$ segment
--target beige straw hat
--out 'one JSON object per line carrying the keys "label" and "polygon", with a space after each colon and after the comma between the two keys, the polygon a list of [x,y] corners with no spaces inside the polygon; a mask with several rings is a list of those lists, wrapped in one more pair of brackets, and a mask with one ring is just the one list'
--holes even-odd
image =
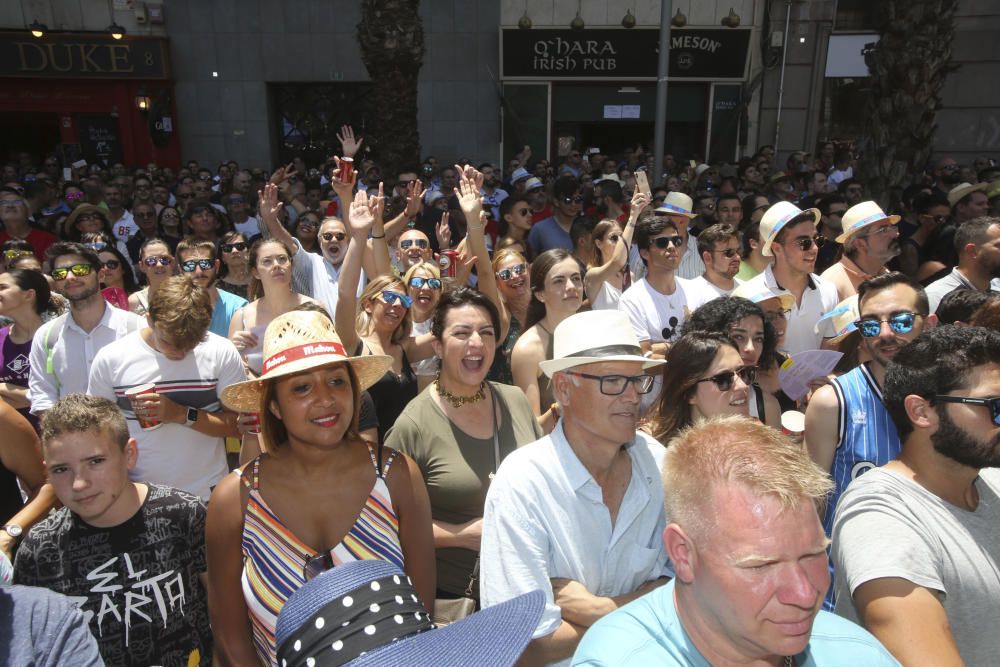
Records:
{"label": "beige straw hat", "polygon": [[233,384],[223,390],[220,397],[223,404],[229,409],[240,412],[257,412],[260,408],[260,399],[265,381],[297,373],[314,368],[340,362],[349,362],[357,377],[359,392],[373,385],[391,368],[392,358],[386,354],[349,357],[329,318],[321,313],[310,311],[292,311],[276,318],[268,325],[264,335],[263,348],[263,371],[259,379]]}

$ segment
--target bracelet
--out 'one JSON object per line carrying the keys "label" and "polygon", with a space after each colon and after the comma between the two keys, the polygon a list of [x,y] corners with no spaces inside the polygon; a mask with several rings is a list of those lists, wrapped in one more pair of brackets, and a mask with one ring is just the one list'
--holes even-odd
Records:
{"label": "bracelet", "polygon": [[370,237],[373,239],[382,239],[386,238],[384,232],[381,236],[377,236],[373,235]]}

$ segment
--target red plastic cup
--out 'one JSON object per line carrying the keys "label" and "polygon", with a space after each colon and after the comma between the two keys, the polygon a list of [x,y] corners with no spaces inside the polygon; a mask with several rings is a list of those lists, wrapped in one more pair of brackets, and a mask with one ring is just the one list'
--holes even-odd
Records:
{"label": "red plastic cup", "polygon": [[153,430],[159,428],[162,424],[158,419],[146,415],[141,411],[136,409],[135,397],[145,394],[152,394],[156,393],[156,386],[152,383],[148,383],[129,388],[125,391],[125,395],[131,403],[139,425],[142,430]]}

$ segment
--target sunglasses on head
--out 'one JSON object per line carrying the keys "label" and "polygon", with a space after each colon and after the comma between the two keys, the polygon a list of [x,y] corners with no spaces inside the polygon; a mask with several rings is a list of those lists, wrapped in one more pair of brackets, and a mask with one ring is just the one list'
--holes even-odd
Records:
{"label": "sunglasses on head", "polygon": [[149,267],[153,267],[158,263],[162,266],[167,266],[173,263],[173,258],[169,256],[151,256],[143,258],[142,262]]}
{"label": "sunglasses on head", "polygon": [[431,289],[436,290],[442,288],[442,283],[440,279],[431,277],[432,278],[418,277],[411,277],[409,284],[412,288],[421,289],[426,285]]}
{"label": "sunglasses on head", "polygon": [[794,239],[793,241],[801,251],[805,252],[810,250],[815,245],[817,249],[824,246],[826,239],[822,236],[817,236],[810,238],[804,238]]}
{"label": "sunglasses on head", "polygon": [[1000,426],[1000,396],[996,396],[979,398],[947,395],[937,395],[932,398],[935,401],[966,404],[971,405],[984,406],[989,408],[991,413],[991,418],[994,424]]}
{"label": "sunglasses on head", "polygon": [[234,251],[244,251],[248,248],[248,244],[245,242],[237,242],[233,243],[225,243],[220,246],[223,253],[230,253]]}
{"label": "sunglasses on head", "polygon": [[29,250],[5,250],[4,253],[4,257],[9,261],[13,261],[19,258],[33,256],[33,252]]}
{"label": "sunglasses on head", "polygon": [[584,200],[583,196],[576,195],[578,196],[566,197],[561,198],[562,203],[567,205],[572,204],[581,204]]}
{"label": "sunglasses on head", "polygon": [[651,245],[652,245],[659,249],[666,249],[670,244],[677,248],[681,247],[683,245],[684,241],[683,237],[678,235],[674,236],[662,236],[651,240]]}
{"label": "sunglasses on head", "polygon": [[384,290],[381,294],[383,301],[389,305],[395,305],[397,299],[404,308],[409,309],[412,304],[412,297],[389,290]]}
{"label": "sunglasses on head", "polygon": [[916,314],[911,312],[906,312],[893,315],[890,318],[883,320],[876,318],[862,318],[856,321],[855,323],[860,333],[863,337],[876,337],[880,335],[882,323],[888,323],[891,331],[896,334],[906,334],[912,331],[915,323]]}
{"label": "sunglasses on head", "polygon": [[748,385],[753,384],[756,380],[756,372],[757,370],[755,366],[745,366],[734,371],[724,371],[710,377],[701,379],[697,381],[698,383],[707,382],[712,382],[720,392],[730,391],[733,387],[736,376],[738,376]]}
{"label": "sunglasses on head", "polygon": [[81,263],[66,267],[55,268],[49,273],[54,280],[59,281],[66,279],[71,271],[74,276],[81,277],[89,275],[92,271],[92,265],[88,263]]}
{"label": "sunglasses on head", "polygon": [[103,268],[110,270],[117,270],[120,266],[120,262],[117,260],[108,260],[101,263]]}
{"label": "sunglasses on head", "polygon": [[649,375],[626,376],[617,374],[600,376],[574,371],[563,371],[568,375],[599,381],[599,390],[603,395],[616,396],[623,394],[631,383],[637,394],[646,394],[651,391],[655,378]]}
{"label": "sunglasses on head", "polygon": [[524,263],[520,263],[510,267],[506,268],[496,272],[497,277],[504,281],[508,281],[517,276],[523,275],[527,269],[527,265]]}
{"label": "sunglasses on head", "polygon": [[335,239],[338,241],[342,241],[346,238],[346,234],[342,232],[338,232],[334,233],[327,232],[322,234],[321,237],[324,241],[329,242]]}
{"label": "sunglasses on head", "polygon": [[198,268],[205,270],[210,270],[214,265],[214,261],[209,259],[193,259],[182,262],[180,265],[183,271],[188,273],[193,272]]}
{"label": "sunglasses on head", "polygon": [[425,239],[407,239],[399,242],[400,248],[404,250],[408,249],[416,244],[416,248],[425,249],[429,247],[429,242]]}

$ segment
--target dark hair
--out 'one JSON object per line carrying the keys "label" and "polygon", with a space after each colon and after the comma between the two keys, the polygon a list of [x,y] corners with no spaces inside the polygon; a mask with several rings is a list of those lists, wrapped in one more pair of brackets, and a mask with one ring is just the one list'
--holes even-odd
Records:
{"label": "dark hair", "polygon": [[682,429],[693,424],[692,409],[689,400],[696,390],[700,378],[711,366],[719,350],[725,346],[735,347],[726,334],[695,331],[684,335],[671,346],[667,355],[667,363],[663,366],[661,394],[652,418],[651,433],[661,443],[666,444]]}
{"label": "dark hair", "polygon": [[[677,225],[669,216],[663,215],[656,215],[654,212],[647,209],[641,213],[636,224],[633,238],[636,248],[640,250],[648,249],[652,238],[656,237],[668,228],[679,231]],[[642,257],[643,265],[647,264],[646,260]]]}
{"label": "dark hair", "polygon": [[744,196],[741,201],[742,213],[741,228],[744,229],[750,224],[751,217],[753,212],[756,207],[756,200],[760,197],[767,197],[759,192],[754,192]]}
{"label": "dark hair", "polygon": [[81,257],[96,270],[100,267],[100,260],[95,251],[81,243],[68,241],[63,241],[52,244],[46,251],[46,256],[52,266],[58,258],[68,255],[77,255]]}
{"label": "dark hair", "polygon": [[987,233],[990,227],[1000,224],[1000,218],[988,216],[982,216],[967,221],[958,226],[955,232],[954,241],[954,247],[957,254],[961,256],[963,250],[966,245],[971,244],[978,246],[987,241]]}
{"label": "dark hair", "polygon": [[250,242],[247,235],[236,230],[231,230],[220,235],[218,243],[218,257],[220,260],[220,266],[218,279],[223,280],[228,276],[229,269],[227,263],[223,260],[224,254],[221,250],[221,245],[227,243],[234,243],[237,237],[242,238],[243,242]]}
{"label": "dark hair", "polygon": [[17,287],[23,291],[30,290],[35,290],[34,310],[39,316],[50,308],[51,292],[48,282],[43,274],[39,271],[24,269],[10,269],[7,272],[12,278]]}
{"label": "dark hair", "polygon": [[131,294],[138,289],[131,263],[118,249],[115,244],[108,244],[105,248],[97,251],[98,257],[101,252],[108,252],[114,254],[122,269],[122,280],[124,288],[127,294]]}
{"label": "dark hair", "polygon": [[597,223],[591,232],[591,247],[594,254],[595,266],[602,266],[611,258],[605,258],[597,242],[606,236],[616,226],[621,227],[617,220],[606,218]]}
{"label": "dark hair", "polygon": [[938,191],[927,193],[921,193],[914,197],[912,206],[914,211],[918,214],[925,214],[931,209],[937,207],[951,208],[946,196]]}
{"label": "dark hair", "polygon": [[713,252],[715,243],[729,240],[731,238],[736,238],[739,242],[739,234],[734,226],[726,224],[718,223],[710,226],[701,232],[697,238],[697,249],[700,256],[707,252]]}
{"label": "dark hair", "polygon": [[838,189],[838,193],[843,194],[847,192],[848,187],[855,185],[863,185],[860,181],[854,178],[847,178],[840,182]]}
{"label": "dark hair", "polygon": [[858,287],[858,301],[859,309],[868,294],[898,285],[905,285],[913,289],[916,294],[916,301],[915,306],[919,315],[926,317],[929,313],[929,302],[926,292],[921,284],[914,279],[898,271],[878,275],[862,282]]}
{"label": "dark hair", "polygon": [[786,223],[781,228],[774,237],[772,241],[772,246],[783,244],[787,230],[804,222],[813,222],[813,216],[807,211],[792,218]]}
{"label": "dark hair", "polygon": [[[975,327],[983,327],[996,332],[1000,332],[1000,297],[986,295],[987,299],[973,315],[970,324]],[[981,295],[986,293],[979,292]]]}
{"label": "dark hair", "polygon": [[432,318],[431,331],[434,338],[441,340],[446,319],[451,310],[464,306],[469,305],[481,308],[487,311],[495,331],[497,342],[501,343],[500,335],[501,331],[500,315],[494,303],[481,293],[468,287],[463,286],[445,293],[440,298]]}
{"label": "dark hair", "polygon": [[756,222],[752,222],[747,224],[743,231],[741,240],[742,244],[742,259],[747,259],[752,253],[751,241],[757,241],[758,243],[761,241],[759,227],[760,229],[760,221]]}
{"label": "dark hair", "polygon": [[980,327],[961,327],[953,325],[945,325],[925,330],[913,341],[901,349],[887,367],[883,393],[885,407],[895,423],[900,440],[904,441],[914,431],[904,405],[905,398],[910,395],[917,395],[929,400],[935,396],[949,393],[965,386],[973,368],[986,364],[1000,364],[1000,333]]}
{"label": "dark hair", "polygon": [[553,195],[557,200],[562,197],[572,196],[576,194],[580,187],[579,179],[571,175],[564,175],[555,180],[553,187]]}
{"label": "dark hair", "polygon": [[816,203],[816,207],[819,209],[822,215],[827,216],[830,214],[830,209],[831,205],[836,203],[847,204],[846,199],[840,193],[834,192],[820,197]]}
{"label": "dark hair", "polygon": [[504,217],[510,213],[516,204],[523,203],[530,207],[527,198],[522,195],[512,195],[503,199],[499,206],[499,219],[497,223],[498,238],[506,236],[509,230],[509,224]]}
{"label": "dark hair", "polygon": [[996,297],[976,289],[960,287],[953,290],[942,297],[935,312],[940,324],[954,324],[960,322],[966,324],[970,324],[977,310],[989,300]]}
{"label": "dark hair", "polygon": [[570,252],[562,248],[554,248],[538,255],[531,264],[530,271],[530,286],[531,296],[526,315],[526,321],[524,325],[525,331],[543,319],[546,314],[546,305],[536,297],[536,292],[543,291],[545,286],[545,278],[555,265],[573,256]]}
{"label": "dark hair", "polygon": [[624,201],[623,187],[617,182],[610,179],[604,179],[600,184],[602,196],[607,196],[614,202],[621,205]]}
{"label": "dark hair", "polygon": [[590,216],[579,216],[571,223],[570,232],[570,236],[574,251],[583,243],[586,246],[590,247],[593,231],[598,222],[597,219]]}
{"label": "dark hair", "polygon": [[683,334],[699,331],[725,335],[729,338],[731,328],[746,317],[759,317],[763,324],[764,340],[762,352],[758,362],[758,368],[769,369],[777,362],[776,355],[777,336],[772,324],[765,315],[760,306],[742,297],[727,296],[713,299],[698,307],[685,322],[682,329]]}

